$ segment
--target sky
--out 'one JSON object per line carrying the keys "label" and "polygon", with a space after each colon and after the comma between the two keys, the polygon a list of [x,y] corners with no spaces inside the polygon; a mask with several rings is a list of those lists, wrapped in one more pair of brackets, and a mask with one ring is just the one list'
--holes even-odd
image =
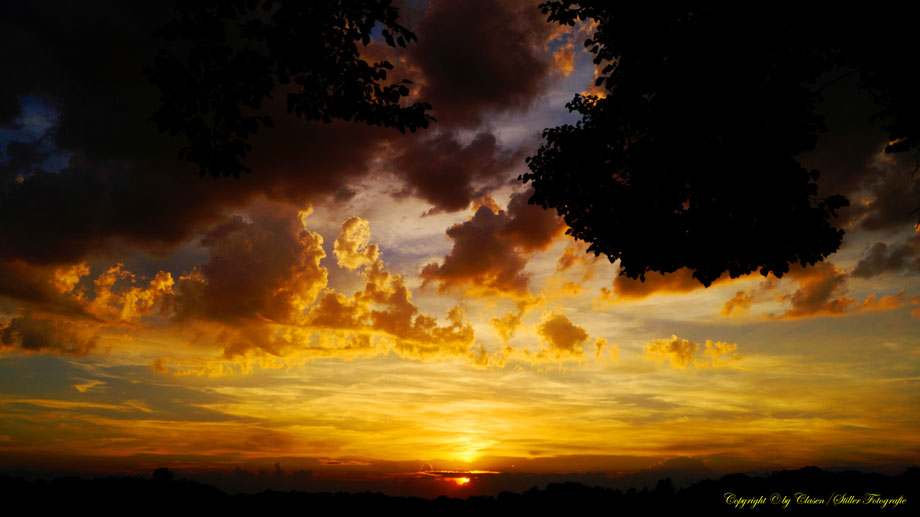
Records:
{"label": "sky", "polygon": [[7,75],[0,92],[0,471],[146,473],[163,466],[206,479],[306,488],[376,488],[394,493],[471,494],[564,478],[600,481],[663,471],[708,475],[818,465],[899,472],[920,459],[920,236],[915,227],[920,190],[906,161],[882,152],[888,142],[880,128],[866,122],[873,108],[851,80],[837,81],[820,107],[829,129],[800,161],[821,171],[819,195],[844,194],[852,201],[836,222],[846,233],[841,249],[814,267],[794,267],[781,279],[756,273],[703,287],[685,270],[633,280],[565,234],[566,224],[554,213],[526,203],[532,192],[519,180],[545,129],[576,120],[563,106],[578,92],[592,92],[596,72],[583,42],[594,31],[589,22],[570,27],[548,24],[532,0],[399,3],[401,20],[419,39],[398,51],[375,40],[361,52],[391,60],[395,76],[413,80],[411,98],[428,101],[438,122],[413,134],[348,122],[313,123],[285,115],[283,105],[270,105],[277,127],[260,131],[245,162],[253,171],[239,178],[200,178],[196,167],[177,158],[181,143],[149,122],[159,97],[144,75],[160,43],[147,35],[171,14],[167,9],[103,2],[5,6],[0,26]]}

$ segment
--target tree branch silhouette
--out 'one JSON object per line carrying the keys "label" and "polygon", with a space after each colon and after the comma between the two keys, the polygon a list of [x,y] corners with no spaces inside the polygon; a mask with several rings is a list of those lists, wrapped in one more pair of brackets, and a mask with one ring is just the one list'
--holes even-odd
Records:
{"label": "tree branch silhouette", "polygon": [[308,120],[321,120],[327,123],[337,119],[412,131],[427,127],[434,119],[428,112],[432,106],[418,101],[404,107],[399,101],[408,96],[410,81],[386,82],[393,65],[387,61],[369,63],[361,58],[359,45],[368,46],[377,30],[387,45],[404,47],[418,38],[398,21],[398,9],[388,0],[321,0],[306,2],[288,0],[201,0],[177,3],[179,18],[155,32],[171,47],[162,50],[148,74],[161,93],[161,106],[151,118],[161,130],[185,137],[188,143],[181,151],[183,158],[200,166],[202,175],[239,177],[241,172],[250,172],[241,161],[252,148],[247,139],[262,127],[273,127],[272,119],[262,108],[279,86],[286,90],[286,112]]}

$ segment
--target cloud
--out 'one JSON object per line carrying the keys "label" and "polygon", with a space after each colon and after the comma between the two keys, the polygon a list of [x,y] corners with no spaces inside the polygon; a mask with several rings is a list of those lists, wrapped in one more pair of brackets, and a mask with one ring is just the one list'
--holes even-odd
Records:
{"label": "cloud", "polygon": [[482,197],[498,186],[506,182],[509,170],[523,162],[523,152],[502,147],[492,132],[480,132],[467,144],[462,144],[456,134],[442,131],[431,134],[420,134],[416,137],[395,142],[392,164],[395,173],[407,182],[409,191],[434,205],[433,211],[453,212],[469,208],[471,202]]}
{"label": "cloud", "polygon": [[[478,368],[504,367],[513,359],[537,365],[583,358],[583,344],[590,339],[586,330],[571,322],[564,314],[548,313],[535,331],[541,340],[540,350],[534,352],[505,345],[491,350],[478,343],[472,326],[459,305],[449,308],[443,320],[421,312],[415,304],[402,276],[390,273],[380,256],[379,248],[370,241],[370,228],[367,221],[353,217],[344,222],[333,246],[339,263],[354,265],[354,270],[363,278],[363,287],[350,295],[327,288],[322,291],[315,304],[289,321],[283,323],[265,318],[246,318],[235,320],[205,320],[212,325],[206,338],[224,349],[223,357],[209,360],[164,357],[151,364],[153,371],[182,375],[225,375],[249,372],[255,364],[264,367],[280,367],[287,361],[307,361],[317,358],[337,358],[347,360],[385,355],[391,352],[400,357],[424,361],[459,360]],[[520,325],[520,319],[538,300],[528,298],[519,300],[517,311],[492,322],[506,331],[505,340],[509,339]],[[234,221],[231,229],[216,229],[209,234],[215,243],[244,229],[248,222]],[[256,239],[247,239],[254,256],[260,256]],[[598,340],[594,348],[602,353],[609,348],[605,340]],[[193,280],[203,285],[208,282],[183,275],[177,285]],[[537,241],[527,241],[531,247]],[[610,354],[615,357],[615,345]],[[177,290],[177,298],[183,295]]]}
{"label": "cloud", "polygon": [[[850,222],[858,213],[858,206],[853,201],[857,194],[876,179],[880,172],[874,165],[876,159],[887,143],[887,137],[878,122],[869,123],[869,119],[878,109],[869,93],[858,88],[859,76],[850,76],[834,83],[834,87],[822,90],[823,99],[817,106],[817,111],[824,118],[828,131],[820,133],[814,149],[797,157],[804,167],[821,171],[818,181],[820,197],[838,194],[846,195],[851,201],[851,206],[840,210],[841,218],[837,221],[842,224]],[[826,80],[832,80],[835,76],[829,76]]]}
{"label": "cloud", "polygon": [[553,54],[553,69],[555,73],[563,77],[568,77],[574,71],[575,63],[574,42],[570,42],[559,47]]}
{"label": "cloud", "polygon": [[672,335],[671,338],[657,339],[647,344],[643,347],[646,359],[661,363],[661,362],[668,361],[672,367],[677,368],[684,369],[693,362],[693,356],[699,346],[697,343],[684,339],[680,338],[676,335]]}
{"label": "cloud", "polygon": [[522,318],[527,312],[544,301],[543,296],[535,298],[527,298],[518,300],[516,310],[510,311],[500,318],[494,318],[490,319],[490,323],[499,335],[503,343],[507,343],[514,335],[516,331],[522,324]]}
{"label": "cloud", "polygon": [[565,357],[581,357],[583,353],[582,344],[588,340],[589,336],[585,329],[575,324],[562,313],[549,313],[543,315],[543,320],[537,327],[537,332],[547,346],[545,350],[547,355],[560,358]]}
{"label": "cloud", "polygon": [[55,268],[12,262],[0,269],[2,294],[19,305],[16,314],[0,323],[0,341],[4,350],[85,355],[99,348],[99,343],[121,327],[141,331],[149,325],[171,330],[186,329],[196,334],[196,347],[218,347],[223,356],[216,358],[161,357],[150,366],[154,371],[181,374],[214,375],[249,372],[254,364],[278,368],[272,357],[299,361],[322,357],[349,359],[395,353],[402,357],[423,360],[457,359],[481,362],[474,350],[475,332],[459,306],[448,309],[445,323],[418,310],[402,276],[387,271],[376,244],[371,244],[369,222],[353,216],[345,221],[333,247],[336,259],[344,268],[359,271],[365,285],[351,297],[327,288],[327,270],[320,264],[325,255],[322,236],[306,228],[307,213],[286,205],[263,200],[243,214],[230,216],[204,233],[200,243],[209,251],[209,258],[175,280],[170,272],[161,271],[149,279],[141,278],[117,263],[93,277],[84,262]]}
{"label": "cloud", "polygon": [[[892,295],[870,295],[861,302],[852,297],[847,296],[848,290],[847,281],[850,275],[830,262],[820,262],[813,266],[803,267],[797,264],[792,266],[789,272],[780,279],[770,276],[756,287],[745,291],[739,291],[722,306],[722,316],[734,316],[747,312],[753,303],[763,300],[767,295],[772,295],[776,302],[786,305],[782,313],[766,313],[762,315],[774,319],[796,319],[809,317],[838,316],[868,311],[891,310],[905,305],[918,303],[917,298],[909,298],[904,290]],[[791,293],[781,288],[793,283],[796,288]],[[863,266],[862,270],[867,270],[870,266]]]}
{"label": "cloud", "polygon": [[607,338],[597,338],[594,344],[595,350],[595,358],[600,361],[604,361],[603,355],[605,350],[609,350],[610,360],[614,362],[618,360],[619,348],[617,344],[608,344]]}
{"label": "cloud", "polygon": [[58,267],[36,266],[20,260],[0,262],[0,298],[5,298],[18,303],[23,303],[46,312],[52,312],[64,314],[85,314],[82,289],[77,289],[78,277],[86,268],[85,262]]}
{"label": "cloud", "polygon": [[[545,43],[554,29],[531,1],[506,3],[478,2],[434,2],[418,21],[419,44],[410,45],[412,54],[400,54],[396,74],[413,77],[442,113],[441,132],[405,138],[394,130],[345,122],[309,123],[286,114],[283,102],[265,103],[277,127],[261,129],[245,162],[254,171],[238,180],[199,179],[197,168],[177,158],[181,141],[159,131],[148,120],[160,102],[159,93],[142,73],[156,55],[162,42],[149,37],[155,28],[176,14],[166,5],[102,4],[91,9],[59,2],[52,9],[22,4],[15,18],[2,20],[2,44],[20,50],[8,62],[9,79],[0,91],[3,125],[21,113],[20,99],[30,95],[45,102],[55,123],[42,138],[48,149],[22,142],[8,147],[0,179],[0,261],[19,259],[35,264],[71,264],[88,259],[122,255],[136,248],[164,255],[261,197],[301,205],[329,195],[340,201],[355,194],[355,184],[373,171],[376,158],[396,149],[411,193],[430,201],[437,210],[458,211],[497,184],[523,153],[502,147],[492,132],[481,130],[471,141],[461,143],[450,118],[469,129],[489,113],[526,108],[543,90],[549,58]],[[70,162],[60,171],[51,172],[35,169],[48,150],[70,155]],[[392,49],[374,43],[364,49],[367,56]]]}
{"label": "cloud", "polygon": [[[0,20],[0,44],[19,50],[4,63],[7,79],[0,91],[0,106],[16,106],[15,110],[0,109],[11,116],[21,114],[21,101],[27,98],[39,99],[48,109],[47,117],[55,122],[37,139],[44,145],[19,143],[6,148],[9,157],[0,170],[0,261],[19,259],[36,264],[71,264],[85,259],[121,255],[134,248],[165,254],[260,196],[302,205],[321,196],[349,197],[351,183],[371,172],[369,164],[390,140],[402,137],[397,131],[348,122],[306,122],[286,113],[283,101],[265,103],[277,127],[264,129],[252,140],[253,150],[244,161],[254,172],[238,180],[199,178],[197,168],[179,159],[181,140],[159,131],[148,119],[160,103],[159,93],[144,74],[163,42],[150,36],[156,27],[175,15],[171,5],[98,2],[91,7],[55,1],[51,5],[25,4],[16,7],[16,15]],[[69,162],[60,171],[43,171],[36,167],[39,151],[69,155]],[[4,126],[14,120],[3,116]]]}
{"label": "cloud", "polygon": [[379,257],[379,251],[376,245],[368,246],[370,239],[370,226],[367,220],[356,217],[351,217],[343,223],[340,234],[334,242],[334,253],[338,266],[351,270],[370,265],[376,262]]}
{"label": "cloud", "polygon": [[[449,309],[447,316],[448,325],[440,326],[435,318],[421,313],[411,300],[411,293],[405,285],[403,276],[389,273],[377,252],[377,246],[369,243],[370,232],[368,221],[352,217],[344,223],[334,246],[339,250],[349,249],[348,253],[340,253],[340,257],[353,263],[361,262],[364,288],[350,297],[328,290],[309,314],[309,326],[322,329],[348,331],[366,336],[364,343],[369,346],[371,336],[381,336],[392,340],[392,347],[400,356],[425,359],[447,356],[465,356],[473,345],[474,335],[472,328],[459,307]],[[358,256],[366,258],[374,257],[374,261],[366,260],[356,261],[350,259]]]}
{"label": "cloud", "polygon": [[800,267],[792,268],[788,274],[788,278],[798,283],[798,289],[790,295],[784,295],[779,300],[787,302],[792,306],[778,318],[796,318],[820,315],[835,315],[845,313],[855,300],[845,296],[847,274],[829,262],[821,262],[812,267],[804,268]]}
{"label": "cloud", "polygon": [[89,275],[90,270],[84,261],[80,263],[56,269],[54,273],[53,284],[59,293],[63,294],[72,292],[82,277]]}
{"label": "cloud", "polygon": [[705,343],[705,349],[704,353],[711,361],[712,366],[721,366],[731,362],[741,360],[742,356],[737,353],[738,344],[729,344],[725,342],[714,342],[708,339]]}
{"label": "cloud", "polygon": [[504,344],[512,338],[516,330],[521,326],[521,318],[524,311],[510,311],[500,318],[494,318],[490,319],[490,323],[499,335]]}
{"label": "cloud", "polygon": [[175,314],[180,319],[194,317],[223,322],[239,322],[245,319],[262,318],[281,323],[294,323],[299,313],[312,304],[326,284],[327,270],[319,265],[324,255],[321,235],[304,228],[303,213],[287,205],[271,203],[257,205],[248,212],[251,222],[239,216],[231,216],[204,234],[200,243],[208,249],[210,259],[179,279],[173,301]]}
{"label": "cloud", "polygon": [[90,379],[83,383],[73,385],[74,389],[82,393],[83,393],[97,386],[103,385],[107,384],[103,381],[98,380],[94,379]]}
{"label": "cloud", "polygon": [[[920,185],[911,174],[915,164],[911,153],[885,154],[884,150],[889,140],[880,120],[871,120],[878,108],[869,92],[859,87],[860,81],[856,74],[834,82],[832,87],[822,90],[823,100],[817,105],[818,113],[823,117],[827,131],[821,133],[813,150],[796,157],[807,168],[821,171],[818,181],[820,198],[843,193],[852,203],[839,211],[840,216],[835,223],[838,227],[855,226],[865,230],[897,230],[917,221],[916,209],[920,198]],[[835,73],[822,79],[826,83],[835,79]]]}
{"label": "cloud", "polygon": [[871,278],[887,272],[901,272],[920,273],[920,233],[914,233],[911,237],[900,243],[889,245],[883,242],[877,242],[870,248],[851,273],[852,276],[859,278]]}
{"label": "cloud", "polygon": [[[261,195],[301,205],[310,199],[342,192],[350,180],[368,173],[367,163],[375,154],[376,145],[386,136],[375,133],[375,129],[343,124],[328,125],[304,124],[287,132],[277,134],[254,152],[250,164],[255,171],[239,180],[199,179],[195,170],[177,159],[177,151],[169,147],[161,148],[156,157],[138,156],[129,161],[72,162],[58,173],[37,172],[19,182],[7,183],[8,192],[0,206],[0,224],[7,229],[0,237],[0,260],[19,258],[35,263],[72,263],[91,255],[105,256],[131,246],[158,252],[167,251],[225,217],[227,208],[240,208]],[[138,133],[137,139],[151,139],[154,135]],[[282,146],[277,153],[269,154],[272,145]]]}
{"label": "cloud", "polygon": [[16,313],[10,319],[0,322],[0,341],[3,349],[27,353],[55,353],[84,356],[97,349],[104,338],[121,330],[138,328],[142,318],[157,312],[166,298],[172,294],[173,280],[169,273],[161,271],[148,281],[124,269],[123,264],[117,264],[100,273],[90,281],[91,270],[84,262],[59,267],[35,266],[19,261],[0,263],[0,301],[9,300]]}
{"label": "cloud", "polygon": [[209,250],[209,260],[178,279],[170,305],[172,315],[177,321],[194,320],[214,322],[228,326],[219,338],[225,349],[225,355],[241,354],[254,347],[275,354],[280,353],[277,343],[270,339],[266,325],[270,323],[293,325],[298,323],[304,310],[313,304],[327,283],[327,270],[319,264],[324,255],[321,235],[306,229],[304,220],[307,214],[287,205],[265,202],[254,206],[248,213],[252,221],[246,221],[240,216],[231,216],[205,233],[200,242]]}
{"label": "cloud", "polygon": [[[562,254],[557,261],[555,271],[547,282],[548,286],[557,286],[561,285],[561,289],[554,292],[560,295],[576,297],[582,292],[584,284],[593,278],[600,257],[586,252],[587,245],[582,241],[572,240],[564,249]],[[549,293],[549,289],[545,293]]]}
{"label": "cloud", "polygon": [[858,223],[862,229],[873,231],[882,230],[896,230],[901,229],[908,225],[915,225],[919,219],[917,210],[920,206],[920,184],[911,173],[915,167],[914,156],[902,155],[893,156],[889,155],[885,156],[886,164],[877,173],[878,178],[869,190],[870,203],[862,207],[864,214]]}
{"label": "cloud", "polygon": [[695,342],[673,335],[669,338],[656,339],[643,346],[645,359],[659,363],[668,362],[672,368],[683,369],[691,365],[698,368],[709,367],[721,367],[743,359],[741,355],[737,353],[738,345],[724,342],[714,342],[707,339],[704,344],[703,360],[699,356],[700,344]]}
{"label": "cloud", "polygon": [[747,312],[750,308],[754,300],[754,296],[750,293],[743,291],[738,291],[732,298],[725,302],[721,311],[722,316],[729,316],[733,314],[737,314]]}
{"label": "cloud", "polygon": [[476,294],[500,294],[518,297],[529,297],[529,277],[524,271],[529,255],[547,248],[554,239],[561,234],[564,227],[560,218],[550,211],[525,203],[530,195],[530,190],[512,195],[507,211],[494,212],[485,206],[480,206],[471,220],[453,226],[447,230],[447,235],[453,242],[453,248],[440,264],[430,263],[423,267],[420,276],[427,282],[437,283],[440,293],[457,289]]}
{"label": "cloud", "polygon": [[[691,269],[682,268],[672,273],[666,274],[655,272],[649,272],[645,274],[645,280],[633,279],[620,274],[613,278],[613,289],[601,288],[601,299],[614,302],[625,301],[637,301],[659,293],[666,293],[670,294],[685,293],[705,288],[697,279],[693,278]],[[712,286],[732,280],[727,273],[712,282]]]}
{"label": "cloud", "polygon": [[445,1],[431,2],[418,27],[419,44],[410,50],[411,61],[421,70],[423,85],[420,96],[433,105],[433,114],[441,124],[470,127],[479,124],[487,114],[522,110],[532,105],[546,87],[552,62],[545,49],[545,43],[552,35],[552,28],[537,8],[538,2],[529,0],[517,0],[509,2],[495,2],[487,0]]}
{"label": "cloud", "polygon": [[99,345],[99,328],[91,322],[69,318],[51,314],[38,314],[26,309],[10,320],[5,322],[0,321],[0,350],[16,350],[28,353],[53,353],[77,356],[86,356]]}
{"label": "cloud", "polygon": [[591,268],[600,258],[598,255],[591,254],[586,251],[588,246],[584,241],[572,240],[563,251],[563,253],[557,261],[556,272],[558,273],[567,271],[579,265],[583,267],[587,270],[585,274],[586,280],[590,278]]}
{"label": "cloud", "polygon": [[147,287],[142,288],[132,285],[137,282],[137,277],[132,273],[123,269],[123,264],[117,264],[98,276],[94,281],[95,289],[95,296],[86,302],[85,308],[88,313],[108,322],[119,321],[127,322],[134,321],[151,312],[158,303],[173,292],[174,281],[170,273],[161,271],[150,281]]}

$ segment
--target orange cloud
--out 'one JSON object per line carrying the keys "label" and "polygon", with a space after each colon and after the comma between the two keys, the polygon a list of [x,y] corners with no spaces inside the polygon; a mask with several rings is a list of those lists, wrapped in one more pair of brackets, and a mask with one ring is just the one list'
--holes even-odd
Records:
{"label": "orange cloud", "polygon": [[161,271],[151,280],[146,288],[140,288],[133,285],[137,280],[134,274],[123,269],[123,264],[117,264],[98,276],[94,281],[95,289],[95,297],[86,303],[86,311],[100,319],[110,322],[115,321],[134,321],[146,314],[150,313],[160,300],[173,293],[174,282],[170,273]]}
{"label": "orange cloud", "polygon": [[859,306],[856,310],[860,312],[865,311],[880,311],[891,310],[909,304],[915,305],[920,303],[920,297],[916,296],[908,298],[905,290],[900,290],[894,295],[884,295],[878,299],[874,294],[867,297]]}
{"label": "orange cloud", "polygon": [[733,314],[737,314],[747,312],[754,300],[753,294],[738,290],[732,298],[725,302],[721,311],[722,316],[729,316]]}
{"label": "orange cloud", "polygon": [[853,304],[854,299],[845,297],[847,273],[837,268],[830,262],[822,262],[808,268],[797,267],[790,270],[788,277],[798,283],[798,288],[793,294],[781,296],[780,300],[788,303],[792,306],[778,318],[796,318],[820,315],[836,315],[843,314]]}
{"label": "orange cloud", "polygon": [[101,273],[91,282],[92,290],[86,285],[78,286],[90,273],[90,269],[84,262],[60,267],[34,266],[21,261],[10,261],[0,264],[0,296],[12,301],[16,310],[15,315],[0,323],[0,349],[28,353],[56,353],[83,356],[96,349],[104,336],[121,327],[137,327],[141,318],[151,314],[172,291],[173,281],[169,273],[160,272],[145,285],[138,285],[142,280],[118,264]]}
{"label": "orange cloud", "polygon": [[467,356],[474,343],[474,331],[459,307],[450,308],[447,315],[448,325],[440,326],[435,318],[421,313],[411,300],[411,293],[405,285],[402,275],[393,275],[386,269],[375,244],[369,244],[370,231],[367,221],[353,217],[345,222],[334,244],[340,264],[363,268],[364,288],[350,297],[328,290],[308,315],[307,326],[324,333],[328,331],[345,331],[332,334],[334,340],[348,336],[365,336],[358,342],[370,349],[370,335],[391,341],[391,347],[398,355],[419,359]]}
{"label": "orange cloud", "polygon": [[[658,293],[667,293],[672,294],[689,292],[705,288],[702,284],[692,276],[692,270],[683,268],[669,274],[663,274],[656,272],[649,272],[645,274],[645,280],[633,279],[618,274],[613,280],[613,289],[601,288],[601,299],[613,302],[626,301],[637,301]],[[712,286],[734,280],[726,273],[714,281]]]}
{"label": "orange cloud", "polygon": [[82,277],[89,275],[90,271],[85,262],[56,269],[54,273],[53,284],[60,294],[64,294],[72,292]]}
{"label": "orange cloud", "polygon": [[559,313],[544,314],[543,321],[537,326],[537,332],[547,346],[547,355],[554,357],[580,357],[584,354],[581,345],[588,340],[589,336],[585,329],[575,324],[563,314]]}
{"label": "orange cloud", "polygon": [[525,191],[512,196],[507,211],[494,212],[485,206],[480,206],[471,220],[448,228],[447,234],[454,242],[452,250],[443,260],[441,264],[431,263],[424,266],[420,274],[426,283],[437,283],[439,292],[457,289],[473,294],[493,295],[497,294],[519,297],[529,297],[529,277],[524,271],[529,255],[547,248],[553,240],[561,234],[564,227],[561,220],[556,214],[536,206],[527,204],[531,191]]}
{"label": "orange cloud", "polygon": [[[232,269],[229,264],[215,268],[197,267],[179,279],[177,291],[170,308],[177,321],[195,324],[202,342],[211,342],[224,350],[220,358],[186,359],[163,357],[151,364],[153,371],[181,375],[223,375],[248,373],[253,366],[272,367],[320,358],[337,358],[346,360],[383,355],[392,352],[402,357],[420,360],[463,359],[472,362],[483,362],[474,349],[475,337],[473,329],[460,307],[449,308],[443,325],[434,317],[420,312],[412,301],[412,295],[401,275],[392,274],[381,260],[378,245],[370,243],[370,228],[367,221],[356,217],[346,219],[333,245],[336,261],[346,269],[358,271],[364,279],[364,287],[350,296],[328,288],[314,297],[313,291],[326,283],[326,270],[318,264],[323,257],[321,237],[304,228],[302,215],[290,210],[283,220],[263,220],[255,216],[251,224],[238,217],[209,233],[207,240],[212,247],[224,250],[221,254],[214,253],[206,265],[213,265],[216,257],[237,262]],[[206,290],[212,281],[259,261],[255,274],[263,283],[245,282],[236,285],[241,301],[213,299],[219,293]],[[300,287],[303,299],[288,295],[292,285]],[[215,310],[229,303],[228,312],[222,318]],[[282,247],[284,251],[273,254],[268,248]],[[299,232],[291,221],[297,221]]]}
{"label": "orange cloud", "polygon": [[[565,248],[556,265],[556,269],[549,281],[551,285],[562,283],[561,292],[571,296],[577,296],[581,293],[583,285],[591,279],[594,275],[599,256],[587,252],[587,244],[582,241],[572,240]],[[570,271],[579,271],[580,275],[573,279]]]}
{"label": "orange cloud", "polygon": [[823,262],[806,268],[795,264],[782,279],[770,276],[756,287],[745,291],[739,291],[723,305],[721,312],[723,316],[734,316],[748,311],[753,303],[778,290],[785,283],[794,282],[797,287],[793,293],[773,294],[777,302],[789,304],[784,312],[777,314],[764,314],[764,316],[776,319],[792,319],[827,316],[838,316],[868,311],[891,310],[909,304],[920,304],[920,297],[909,298],[903,289],[894,295],[870,295],[859,304],[854,297],[847,297],[847,281],[851,274],[837,268],[831,262]]}
{"label": "orange cloud", "polygon": [[562,256],[557,260],[556,271],[557,273],[566,271],[578,265],[588,268],[598,261],[599,256],[587,252],[587,245],[584,241],[574,240],[565,247]]}
{"label": "orange cloud", "polygon": [[574,51],[574,43],[571,42],[558,48],[553,54],[553,72],[562,77],[568,77],[574,70],[574,60],[575,56]]}

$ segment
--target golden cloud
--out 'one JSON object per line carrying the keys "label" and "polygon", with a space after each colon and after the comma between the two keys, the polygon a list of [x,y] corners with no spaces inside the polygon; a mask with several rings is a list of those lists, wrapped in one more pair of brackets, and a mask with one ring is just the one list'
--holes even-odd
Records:
{"label": "golden cloud", "polygon": [[562,313],[544,313],[542,322],[537,326],[537,332],[547,346],[549,355],[557,357],[580,357],[584,354],[581,345],[588,340],[589,336],[585,329],[575,324]]}
{"label": "golden cloud", "polygon": [[733,362],[741,360],[742,356],[737,353],[738,344],[731,344],[724,342],[716,342],[706,339],[704,355],[705,359],[701,360],[698,353],[701,347],[698,343],[673,335],[669,338],[656,339],[643,346],[645,359],[659,363],[668,362],[672,368],[683,369],[692,365],[699,368],[704,367],[716,367],[725,366]]}

